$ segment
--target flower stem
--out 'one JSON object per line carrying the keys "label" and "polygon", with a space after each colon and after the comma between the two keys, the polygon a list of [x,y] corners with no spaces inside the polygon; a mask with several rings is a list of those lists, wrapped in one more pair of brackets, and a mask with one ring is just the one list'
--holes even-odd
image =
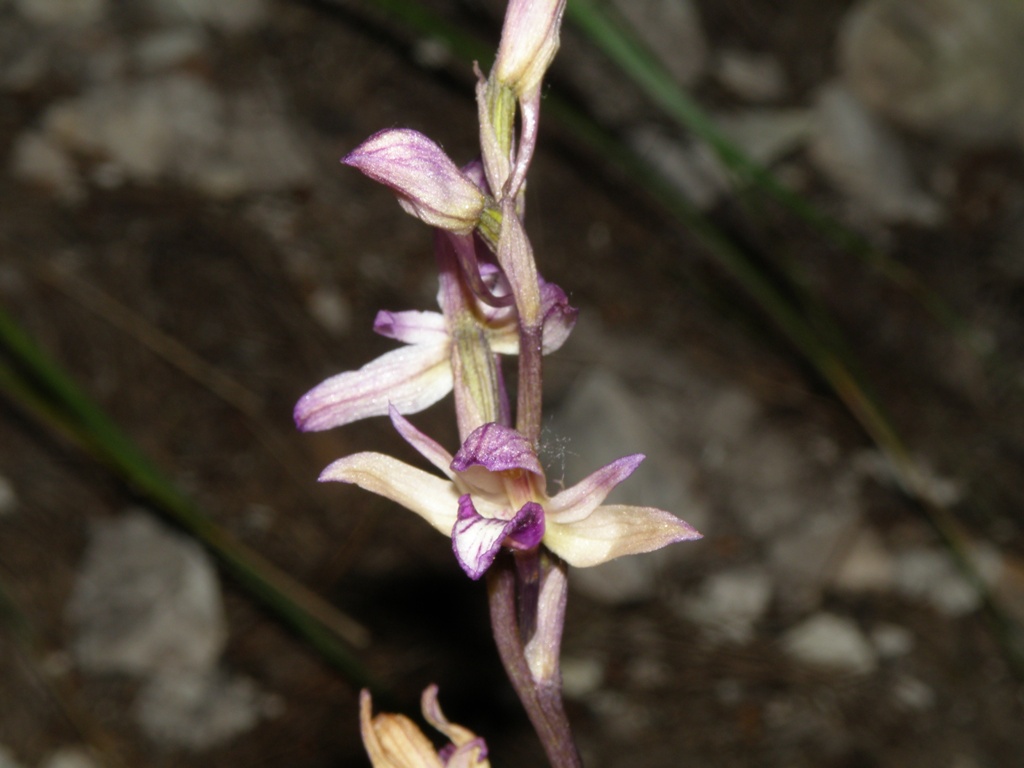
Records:
{"label": "flower stem", "polygon": [[582,762],[576,749],[562,701],[560,679],[555,666],[552,676],[536,680],[531,670],[527,658],[517,616],[517,582],[516,567],[511,554],[503,552],[488,571],[487,580],[492,628],[499,654],[507,674],[531,721],[553,768],[582,768]]}

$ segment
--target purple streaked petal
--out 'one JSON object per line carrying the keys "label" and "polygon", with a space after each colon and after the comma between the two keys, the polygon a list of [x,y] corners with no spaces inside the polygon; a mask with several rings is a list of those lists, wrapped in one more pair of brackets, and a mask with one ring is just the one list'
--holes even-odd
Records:
{"label": "purple streaked petal", "polygon": [[444,318],[440,313],[414,310],[397,312],[380,310],[375,318],[373,330],[380,335],[413,345],[434,345],[446,343],[449,335]]}
{"label": "purple streaked petal", "polygon": [[634,454],[619,459],[599,469],[575,485],[559,493],[551,499],[547,506],[548,514],[551,520],[563,525],[583,520],[597,507],[602,504],[610,492],[620,483],[630,476],[645,458],[644,454]]}
{"label": "purple streaked petal", "polygon": [[702,537],[692,526],[668,512],[654,508],[618,505],[598,506],[586,519],[567,524],[559,524],[548,518],[544,540],[545,546],[574,567],[591,567],[625,555],[650,552],[676,542],[698,539]]}
{"label": "purple streaked petal", "polygon": [[397,194],[403,209],[432,226],[460,233],[472,232],[484,207],[484,196],[474,181],[460,171],[437,144],[421,133],[410,129],[385,129],[373,135],[344,158],[342,162],[356,168],[368,176],[392,188]]}
{"label": "purple streaked petal", "polygon": [[474,466],[481,466],[491,472],[500,472],[517,469],[543,476],[543,471],[530,442],[518,432],[511,428],[492,422],[476,428],[466,439],[451,463],[451,468],[457,472],[463,472]]}
{"label": "purple streaked petal", "polygon": [[373,416],[385,415],[392,404],[402,413],[417,413],[440,400],[452,390],[453,384],[448,344],[406,346],[387,353],[356,370],[339,374],[324,381],[305,394],[296,404],[293,415],[297,426],[302,431],[320,431]]}
{"label": "purple streaked petal", "polygon": [[578,314],[578,309],[570,305],[567,297],[563,290],[556,284],[540,279],[541,303],[541,310],[543,326],[543,354],[549,354],[559,349],[568,338],[576,322]]}
{"label": "purple streaked petal", "polygon": [[455,478],[450,466],[452,459],[452,455],[438,443],[420,431],[401,415],[397,409],[392,406],[389,411],[389,415],[394,427],[407,442],[434,466],[451,479]]}
{"label": "purple streaked petal", "polygon": [[536,502],[528,502],[516,513],[506,534],[509,546],[518,549],[531,549],[536,546],[542,541],[545,529],[545,517],[544,508]]}
{"label": "purple streaked petal", "polygon": [[324,469],[319,478],[320,482],[333,481],[354,484],[373,493],[389,499],[422,517],[433,527],[446,535],[450,534],[455,523],[458,504],[458,493],[451,482],[418,469],[387,455],[371,452],[362,452],[337,460]]}
{"label": "purple streaked petal", "polygon": [[457,518],[451,530],[453,551],[460,566],[471,579],[478,580],[492,564],[509,530],[515,521],[482,517],[477,511],[469,494],[465,494],[459,498]]}

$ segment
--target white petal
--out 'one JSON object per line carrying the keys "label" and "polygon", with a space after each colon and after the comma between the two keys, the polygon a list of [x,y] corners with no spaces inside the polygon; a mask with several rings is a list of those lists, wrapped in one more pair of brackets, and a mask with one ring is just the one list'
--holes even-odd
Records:
{"label": "white petal", "polygon": [[294,413],[296,423],[303,431],[318,431],[353,422],[364,418],[387,414],[390,403],[402,413],[419,412],[443,398],[453,387],[448,343],[433,345],[419,345],[402,347],[385,354],[357,370],[339,374],[326,380],[304,395],[296,405]]}
{"label": "white petal", "polygon": [[374,331],[380,335],[414,345],[434,345],[447,343],[449,334],[443,315],[437,312],[412,310],[397,312],[383,310],[378,312],[374,324]]}
{"label": "white petal", "polygon": [[668,512],[654,508],[619,505],[599,506],[585,519],[567,524],[560,524],[548,519],[543,543],[552,551],[571,565],[577,567],[594,566],[625,555],[650,552],[675,542],[702,538],[700,534],[687,523]]}
{"label": "white petal", "polygon": [[336,481],[355,484],[364,489],[389,499],[419,515],[437,530],[447,536],[451,534],[457,516],[459,494],[451,482],[422,471],[384,454],[364,452],[355,454],[333,462],[320,475],[319,481]]}

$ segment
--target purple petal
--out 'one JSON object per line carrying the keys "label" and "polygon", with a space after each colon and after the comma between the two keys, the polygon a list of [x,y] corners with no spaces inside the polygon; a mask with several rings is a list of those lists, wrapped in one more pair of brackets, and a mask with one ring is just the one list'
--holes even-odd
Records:
{"label": "purple petal", "polygon": [[543,471],[530,442],[514,429],[492,422],[478,427],[468,436],[451,463],[451,468],[457,472],[462,472],[474,466],[481,466],[493,473],[517,469],[543,476]]}
{"label": "purple petal", "polygon": [[392,404],[400,413],[414,413],[422,410],[443,398],[453,387],[448,344],[407,346],[388,352],[357,370],[339,374],[324,381],[305,394],[296,404],[293,415],[297,426],[302,431],[320,431],[373,416],[384,415]]}
{"label": "purple petal", "polygon": [[559,493],[548,502],[548,512],[552,519],[560,524],[567,524],[584,519],[597,507],[602,504],[610,492],[620,483],[630,476],[645,458],[644,454],[634,454],[619,459],[601,468],[570,488]]}
{"label": "purple petal", "polygon": [[389,411],[389,415],[394,427],[406,441],[433,465],[451,479],[454,477],[450,466],[453,457],[438,443],[420,431],[401,415],[397,409],[392,406]]}
{"label": "purple petal", "polygon": [[478,580],[492,564],[513,521],[483,517],[476,510],[468,493],[459,498],[457,518],[452,530],[453,551],[460,566],[471,579]]}
{"label": "purple petal", "polygon": [[535,502],[526,502],[511,520],[484,517],[477,511],[469,494],[464,494],[459,499],[458,515],[452,531],[453,550],[460,565],[469,577],[477,581],[491,565],[502,546],[509,546],[519,549],[527,549],[537,546],[543,538],[545,525],[543,508]]}
{"label": "purple petal", "polygon": [[460,171],[437,144],[419,132],[408,129],[386,129],[373,135],[344,158],[342,162],[356,168],[368,176],[392,188],[398,195],[400,204],[406,211],[433,226],[459,233],[471,232],[479,219],[484,205],[484,196],[474,181]]}
{"label": "purple petal", "polygon": [[568,338],[575,324],[578,314],[578,309],[571,306],[565,293],[558,285],[546,281],[540,278],[541,300],[541,310],[543,326],[543,354],[549,354],[560,348]]}
{"label": "purple petal", "polygon": [[441,344],[447,342],[448,330],[443,316],[436,312],[412,311],[392,312],[381,309],[375,319],[373,329],[378,334],[388,338],[392,338],[407,344]]}
{"label": "purple petal", "polygon": [[513,519],[510,527],[506,534],[508,545],[514,548],[526,550],[537,546],[542,541],[545,529],[545,519],[543,506],[535,502],[526,502]]}

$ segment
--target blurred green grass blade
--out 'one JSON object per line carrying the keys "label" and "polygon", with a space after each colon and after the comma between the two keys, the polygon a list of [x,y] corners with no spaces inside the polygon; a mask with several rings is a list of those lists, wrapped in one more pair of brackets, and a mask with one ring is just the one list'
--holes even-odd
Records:
{"label": "blurred green grass blade", "polygon": [[75,384],[35,345],[6,312],[0,309],[0,391],[46,426],[56,430],[105,463],[165,515],[202,542],[222,564],[226,571],[266,608],[310,644],[356,686],[373,686],[369,675],[348,646],[367,643],[366,630],[251,549],[237,541],[176,488]]}

